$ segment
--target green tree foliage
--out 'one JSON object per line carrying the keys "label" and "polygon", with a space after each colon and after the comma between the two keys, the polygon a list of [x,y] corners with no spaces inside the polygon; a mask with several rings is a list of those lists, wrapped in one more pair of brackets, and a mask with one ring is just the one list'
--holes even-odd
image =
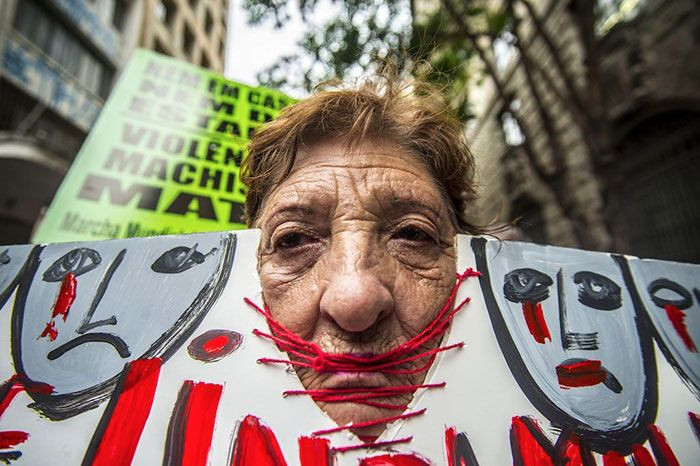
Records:
{"label": "green tree foliage", "polygon": [[[336,13],[319,27],[310,27],[300,42],[297,52],[283,57],[257,76],[261,84],[272,87],[288,86],[304,88],[309,91],[318,83],[331,78],[346,79],[356,77],[364,71],[371,71],[387,61],[396,64],[401,72],[419,74],[443,89],[456,114],[463,120],[469,119],[468,92],[470,81],[479,77],[471,61],[473,46],[464,36],[449,15],[441,7],[416,15],[414,0],[297,0],[244,0],[243,7],[247,11],[249,23],[254,25],[271,20],[279,29],[285,26],[295,8],[302,19],[309,20],[319,8],[328,8],[329,3]],[[507,26],[508,21],[503,13],[494,13],[481,6],[473,6],[482,2],[462,2],[459,13],[469,21],[480,25],[478,34],[486,34],[495,37]]]}

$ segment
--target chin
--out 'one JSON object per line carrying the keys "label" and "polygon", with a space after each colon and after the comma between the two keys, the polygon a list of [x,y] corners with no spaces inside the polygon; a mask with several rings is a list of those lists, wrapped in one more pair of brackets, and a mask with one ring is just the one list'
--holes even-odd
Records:
{"label": "chin", "polygon": [[[402,413],[397,410],[391,410],[357,404],[358,403],[331,403],[319,404],[322,410],[335,422],[340,426],[347,425],[353,423],[360,423],[395,416]],[[360,437],[367,436],[378,437],[385,430],[386,424],[382,424],[373,426],[350,429],[354,434]],[[394,403],[406,403],[411,401],[405,399],[387,399],[387,402]]]}

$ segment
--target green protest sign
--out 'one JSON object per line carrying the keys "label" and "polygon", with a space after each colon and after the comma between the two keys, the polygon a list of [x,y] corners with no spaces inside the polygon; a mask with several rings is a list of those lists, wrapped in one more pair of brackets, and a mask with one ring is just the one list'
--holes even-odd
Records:
{"label": "green protest sign", "polygon": [[128,64],[32,239],[35,243],[118,238],[236,229],[244,227],[242,217],[247,187],[241,183],[239,171],[249,137],[257,126],[276,117],[282,108],[294,101],[278,91],[235,83],[216,73],[145,50],[137,50]]}

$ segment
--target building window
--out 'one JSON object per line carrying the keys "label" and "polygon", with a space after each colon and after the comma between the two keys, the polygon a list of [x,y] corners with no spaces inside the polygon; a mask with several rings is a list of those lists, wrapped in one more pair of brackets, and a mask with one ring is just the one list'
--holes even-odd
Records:
{"label": "building window", "polygon": [[201,55],[201,59],[200,62],[202,67],[208,69],[210,68],[210,63],[205,52],[203,51]]}
{"label": "building window", "polygon": [[183,47],[187,55],[191,57],[194,49],[195,39],[193,34],[188,25],[185,25],[183,39]]}
{"label": "building window", "polygon": [[117,30],[122,31],[124,27],[127,11],[127,5],[125,0],[115,0],[112,18],[112,23]]}
{"label": "building window", "polygon": [[108,94],[113,73],[112,67],[95,57],[77,37],[57,19],[51,16],[45,9],[40,9],[32,0],[19,0],[13,24],[15,30],[33,44],[44,54],[51,58],[64,70],[72,75],[88,90],[96,95],[106,98]]}
{"label": "building window", "polygon": [[192,10],[196,10],[199,3],[199,0],[189,0],[190,8],[191,6]]}

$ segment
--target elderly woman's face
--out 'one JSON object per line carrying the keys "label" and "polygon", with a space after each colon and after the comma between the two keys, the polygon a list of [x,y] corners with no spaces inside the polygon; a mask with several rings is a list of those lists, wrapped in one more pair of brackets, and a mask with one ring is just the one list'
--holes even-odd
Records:
{"label": "elderly woman's face", "polygon": [[[259,271],[265,301],[275,319],[300,336],[319,345],[328,354],[373,355],[383,353],[405,342],[425,328],[434,318],[448,298],[455,283],[455,251],[453,243],[454,230],[444,201],[433,178],[416,156],[391,144],[365,142],[349,153],[340,142],[327,141],[314,144],[298,155],[290,175],[268,195],[256,225],[262,229],[259,257]],[[300,368],[296,372],[306,389],[365,388],[421,384],[426,374],[392,375],[377,372],[353,373],[317,373],[310,369]],[[346,402],[319,403],[322,409],[339,424],[377,419],[397,414],[386,409]],[[397,404],[409,403],[412,393],[381,401]],[[374,428],[361,434],[375,435],[383,429]],[[425,365],[424,359],[401,368]]]}

